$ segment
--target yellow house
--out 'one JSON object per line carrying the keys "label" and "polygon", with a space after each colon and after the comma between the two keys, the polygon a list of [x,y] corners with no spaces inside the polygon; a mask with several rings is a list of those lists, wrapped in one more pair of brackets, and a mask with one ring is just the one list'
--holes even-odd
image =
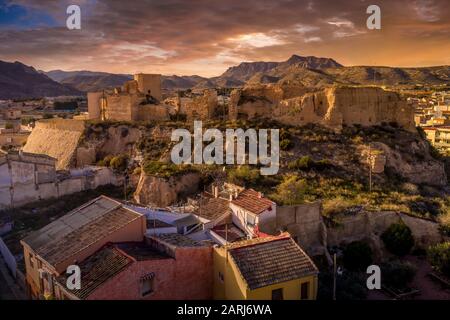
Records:
{"label": "yellow house", "polygon": [[295,242],[289,235],[285,234],[277,237],[257,238],[233,243],[214,249],[214,298],[221,300],[316,300],[318,283],[318,270],[311,259]]}

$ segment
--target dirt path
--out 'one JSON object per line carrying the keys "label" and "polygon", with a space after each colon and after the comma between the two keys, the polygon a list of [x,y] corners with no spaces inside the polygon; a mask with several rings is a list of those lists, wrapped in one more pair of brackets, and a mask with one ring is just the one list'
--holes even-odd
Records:
{"label": "dirt path", "polygon": [[410,262],[417,267],[417,272],[415,277],[412,283],[412,287],[420,289],[421,293],[414,297],[414,299],[419,300],[450,300],[450,290],[445,288],[439,283],[428,276],[432,269],[430,265],[425,258],[422,258],[414,256],[409,256],[404,259]]}

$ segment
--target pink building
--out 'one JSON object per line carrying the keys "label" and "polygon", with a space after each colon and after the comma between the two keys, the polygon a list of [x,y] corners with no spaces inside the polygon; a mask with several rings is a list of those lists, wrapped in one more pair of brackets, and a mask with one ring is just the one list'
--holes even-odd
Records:
{"label": "pink building", "polygon": [[153,300],[166,299],[177,300],[200,299],[212,299],[213,277],[212,247],[192,240],[180,234],[162,234],[149,237],[143,242],[129,242],[108,244],[79,264],[82,276],[80,290],[70,290],[65,287],[66,277],[58,278],[58,291],[57,298],[64,299],[103,300]]}

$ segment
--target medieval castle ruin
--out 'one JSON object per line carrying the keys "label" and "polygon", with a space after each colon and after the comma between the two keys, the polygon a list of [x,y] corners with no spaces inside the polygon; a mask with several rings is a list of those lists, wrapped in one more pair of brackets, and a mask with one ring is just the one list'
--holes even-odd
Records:
{"label": "medieval castle ruin", "polygon": [[384,123],[394,122],[407,130],[414,129],[413,109],[393,91],[387,91],[378,87],[336,86],[319,89],[313,89],[299,85],[281,84],[262,84],[250,85],[232,91],[228,100],[228,109],[219,103],[219,97],[215,89],[205,89],[202,95],[178,96],[163,100],[161,86],[161,74],[135,74],[133,80],[126,82],[121,88],[116,88],[111,92],[88,92],[88,103],[89,119],[127,121],[159,121],[168,120],[171,115],[184,115],[187,120],[204,120],[220,118],[228,118],[229,120],[263,118],[268,118],[276,120],[283,124],[292,125],[302,125],[310,123],[317,123],[338,130],[344,125],[359,124],[365,126],[378,125]]}
{"label": "medieval castle ruin", "polygon": [[272,85],[257,85],[235,90],[231,93],[229,107],[229,119],[235,120],[240,118],[247,119],[253,119],[259,117],[271,118],[287,125],[304,125],[310,123],[317,123],[338,130],[344,125],[350,125],[357,124],[365,126],[378,125],[384,123],[394,122],[407,130],[415,129],[414,120],[414,111],[397,93],[376,87],[332,87],[309,93],[304,87],[299,87]]}
{"label": "medieval castle ruin", "polygon": [[88,105],[89,119],[94,120],[138,121],[165,120],[169,119],[169,112],[170,106],[161,103],[162,98],[161,89],[161,74],[135,74],[134,79],[127,82],[121,87],[116,88],[111,92],[101,91],[103,92],[88,92]]}

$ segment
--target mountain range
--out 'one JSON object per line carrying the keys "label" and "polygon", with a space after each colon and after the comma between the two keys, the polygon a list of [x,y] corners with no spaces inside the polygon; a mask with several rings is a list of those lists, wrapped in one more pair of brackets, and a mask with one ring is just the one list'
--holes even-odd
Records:
{"label": "mountain range", "polygon": [[11,99],[48,97],[54,96],[71,95],[79,95],[83,93],[76,89],[57,82],[53,80],[46,75],[39,72],[33,68],[17,61],[13,63],[0,61],[0,99]]}
{"label": "mountain range", "polygon": [[[375,66],[344,66],[330,58],[322,58],[311,56],[292,55],[288,60],[280,62],[244,62],[229,68],[221,76],[207,78],[195,75],[191,76],[162,75],[162,88],[168,90],[177,90],[225,87],[240,87],[247,84],[266,83],[282,83],[297,84],[312,87],[321,87],[336,84],[365,85],[373,84],[382,85],[441,85],[450,84],[450,66],[406,68]],[[19,62],[10,63],[0,61],[0,99],[66,95],[78,95],[83,93],[116,87],[131,79],[133,75],[127,74],[116,74],[103,72],[54,70],[46,72],[36,70]]]}

